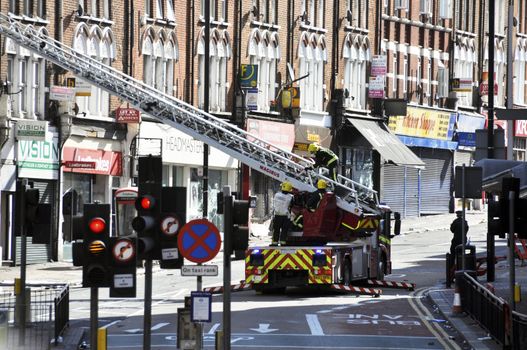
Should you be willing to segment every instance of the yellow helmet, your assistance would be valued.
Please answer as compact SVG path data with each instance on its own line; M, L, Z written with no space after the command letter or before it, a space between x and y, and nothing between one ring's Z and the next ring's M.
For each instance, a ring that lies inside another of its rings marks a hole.
M325 180L321 179L320 178L317 182L317 188L320 189L325 189L327 188L327 184Z
M309 143L308 150L310 153L314 153L319 150L320 146L319 145L315 143L311 143L310 145Z
M281 184L281 190L287 192L291 192L293 187L292 188L292 184L286 181Z

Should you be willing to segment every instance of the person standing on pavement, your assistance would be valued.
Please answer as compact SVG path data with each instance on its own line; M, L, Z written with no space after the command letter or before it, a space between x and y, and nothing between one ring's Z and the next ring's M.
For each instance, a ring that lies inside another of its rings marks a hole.
M328 177L337 183L338 157L330 150L319 145L315 143L313 143L308 146L309 153L313 155L315 164L314 163L314 168L324 167L328 169L329 173ZM312 167L306 167L305 170L311 170Z
M278 244L285 245L286 237L290 224L290 212L294 196L290 193L292 190L292 184L288 182L283 182L281 185L281 192L277 192L274 197L273 204L274 209L273 226L273 233L271 246L277 246Z
M453 239L452 237L450 249L451 258L455 258L455 250L458 245L462 244L463 238L462 236L463 232L463 224L464 226L464 230L465 234L468 232L469 228L467 221L462 219L462 211L456 211L456 219L451 223L450 230L453 234Z

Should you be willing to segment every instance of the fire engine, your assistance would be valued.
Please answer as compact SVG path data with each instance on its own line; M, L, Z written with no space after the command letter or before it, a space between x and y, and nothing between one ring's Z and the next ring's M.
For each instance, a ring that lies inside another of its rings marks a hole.
M274 248L268 247L254 247L248 250L246 256L246 284L259 288L271 286L276 287L304 284L326 284L336 286L346 285L356 280L380 281L391 269L389 242L390 238L390 209L379 204L377 192L340 175L336 182L313 170L304 171L313 165L312 161L276 146L220 118L210 114L129 76L120 71L53 39L29 25L23 24L8 14L0 13L0 34L10 38L14 43L67 70L76 76L120 98L160 122L175 128L237 159L248 166L281 182L288 181L300 192L313 192L316 188L315 183L322 178L339 194L327 193L316 213L304 212L304 231L298 236L289 238L290 246Z

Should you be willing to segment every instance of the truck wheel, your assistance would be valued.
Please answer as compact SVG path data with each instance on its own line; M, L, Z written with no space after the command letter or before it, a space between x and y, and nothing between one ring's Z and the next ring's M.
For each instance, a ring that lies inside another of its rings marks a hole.
M344 277L344 285L349 286L351 283L351 263L349 259L346 259L344 265L344 269L343 273Z
M384 280L385 275L384 271L385 267L384 258L380 258L382 259L378 262L378 267L377 280Z

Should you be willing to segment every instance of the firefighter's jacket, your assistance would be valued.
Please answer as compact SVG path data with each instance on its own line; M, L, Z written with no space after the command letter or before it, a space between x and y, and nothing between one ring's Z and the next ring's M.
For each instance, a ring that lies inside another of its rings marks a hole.
M285 192L281 191L282 192L277 192L274 197L273 205L274 207L274 215L285 216L289 216L290 210L292 203L293 199L293 195L290 193Z
M315 164L314 165L315 167L319 167L321 166L326 167L337 161L338 161L338 157L330 150L325 148L320 148L319 150L315 152L314 157Z

